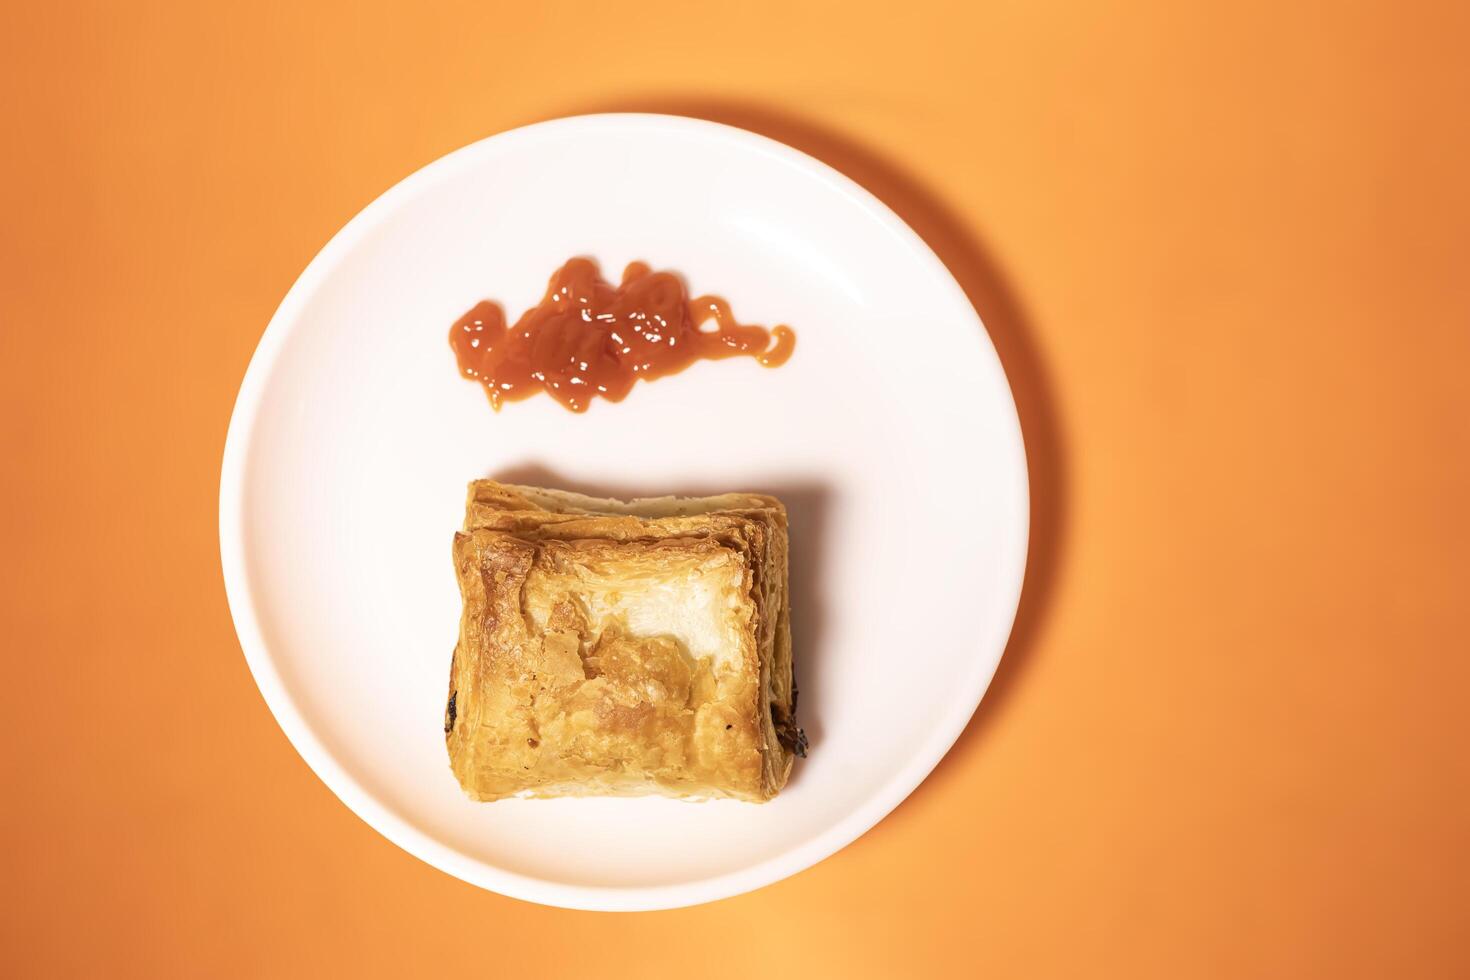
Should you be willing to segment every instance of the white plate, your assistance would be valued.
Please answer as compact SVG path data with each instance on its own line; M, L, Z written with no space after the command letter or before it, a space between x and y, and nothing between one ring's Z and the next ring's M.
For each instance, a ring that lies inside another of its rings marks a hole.
M245 655L272 712L309 765L350 808L400 847L459 878L514 897L566 907L631 910L682 906L744 892L800 871L845 846L889 812L927 775L966 725L998 664L1017 605L1027 546L1028 494L1022 438L1007 381L979 318L939 259L885 205L832 169L783 145L734 128L672 116L602 115L563 119L495 136L451 154L399 183L343 228L300 276L265 332L239 393L225 448L220 503L221 551L229 601ZM460 606L449 551L468 479L504 475L617 495L757 489L782 495L791 509L794 615L800 714L813 746L780 796L769 804L690 803L654 798L468 802L449 771L441 723ZM493 414L480 387L459 378L446 338L450 323L482 297L501 301L512 318L538 300L552 269L578 253L596 257L610 278L635 258L684 273L692 291L724 294L744 322L792 324L799 342L787 366L765 370L747 358L703 364L575 416L542 396Z

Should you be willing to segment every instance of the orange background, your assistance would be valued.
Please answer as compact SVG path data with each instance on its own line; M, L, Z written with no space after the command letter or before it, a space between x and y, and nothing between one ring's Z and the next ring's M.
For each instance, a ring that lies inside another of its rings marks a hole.
M8 976L660 976L1317 977L1470 975L1470 800L1466 692L1470 687L1470 179L1470 21L1463 4L1098 3L878 4L496 4L8 4L0 24L0 278L4 664L0 740L6 785L0 972ZM478 891L399 852L337 802L291 750L253 686L227 616L216 547L217 467L236 387L271 311L313 254L355 211L411 170L473 139L552 115L647 108L730 121L795 144L863 181L930 240L982 310L1017 389L1035 477L1036 543L1018 628L992 692L953 752L916 794L864 838L816 868L756 893L689 910L621 917L547 909Z

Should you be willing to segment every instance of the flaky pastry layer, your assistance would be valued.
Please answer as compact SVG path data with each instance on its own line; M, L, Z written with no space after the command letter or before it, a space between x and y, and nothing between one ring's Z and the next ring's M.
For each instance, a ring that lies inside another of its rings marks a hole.
M445 728L452 769L471 798L491 801L509 796L661 795L765 801L780 791L806 741L796 725L787 590L786 511L774 497L752 494L618 501L484 480L470 484L464 529L455 535L453 551L464 607L452 668Z

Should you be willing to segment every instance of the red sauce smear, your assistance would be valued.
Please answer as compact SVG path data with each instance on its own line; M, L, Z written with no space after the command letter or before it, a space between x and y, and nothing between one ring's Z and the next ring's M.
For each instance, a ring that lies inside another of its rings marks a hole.
M668 271L654 272L642 261L629 264L617 288L602 278L595 261L573 257L552 275L544 298L508 329L501 306L484 300L453 324L449 338L462 376L482 383L496 411L506 402L523 400L543 391L574 412L584 412L595 397L621 402L639 379L651 381L681 371L697 361L751 355L763 366L776 367L788 361L795 347L795 333L785 325L771 329L736 322L725 299L704 295L690 301L681 279Z

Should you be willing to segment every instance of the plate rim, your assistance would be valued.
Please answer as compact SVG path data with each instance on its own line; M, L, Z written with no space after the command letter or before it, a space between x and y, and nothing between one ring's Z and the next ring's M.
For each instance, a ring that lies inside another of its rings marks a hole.
M781 880L815 865L855 841L893 811L927 778L961 735L980 706L1009 643L1021 597L1030 546L1030 485L1023 434L1011 384L982 318L944 262L901 217L875 195L833 167L777 140L734 126L693 117L655 113L593 113L543 121L492 134L442 156L400 180L352 217L315 255L282 299L253 352L232 408L221 463L219 501L219 548L227 601L236 634L252 676L274 719L302 760L356 816L403 850L458 879L509 897L564 908L599 911L645 911L684 907L731 897ZM386 217L421 188L512 144L552 132L612 126L654 126L737 142L782 159L828 184L876 219L934 272L973 319L982 355L991 359L1008 397L1010 438L1002 450L1012 456L1017 512L1007 517L1021 530L1003 606L1007 611L990 650L982 648L973 670L958 687L967 695L932 726L931 734L905 766L859 806L817 834L775 856L733 872L674 884L629 887L579 885L520 874L492 865L447 846L384 807L341 766L316 735L288 691L264 640L244 556L248 537L243 504L248 455L267 380L303 307L343 257Z

